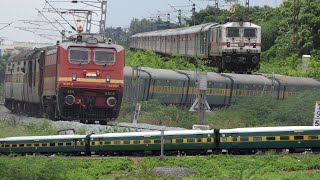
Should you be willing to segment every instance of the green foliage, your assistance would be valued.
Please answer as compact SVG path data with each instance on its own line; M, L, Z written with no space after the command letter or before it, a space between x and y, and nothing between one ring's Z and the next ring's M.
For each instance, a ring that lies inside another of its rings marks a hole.
M233 102L232 106L227 108L214 110L214 112L207 115L206 119L211 128L229 128L250 127L273 126L291 126L308 125L312 125L314 108L315 102L320 99L320 92L305 92L296 97L292 97L285 100L277 100L270 97L252 97L240 98Z
M210 71L214 71L214 68L209 67L205 65L207 63L201 60L195 60L195 64L191 63L190 63L184 58L180 56L176 55L172 57L167 59L162 57L154 52L150 50L146 50L148 51L136 51L138 52L127 51L126 56L126 65L128 66L147 67L163 69L184 70L195 70Z
M48 135L52 135L57 133L58 132L54 129L53 128L51 122L48 120L43 119L35 122L36 121L27 122L23 122L19 119L18 119L11 117L13 118L6 118L0 119L0 130L1 128L0 134L0 138L3 137L25 136L33 136Z
M139 123L145 123L157 125L164 125L170 127L177 127L192 128L192 127L196 122L196 117L194 113L188 112L188 109L183 107L173 106L175 105L166 105L162 104L157 100L148 100L150 101L142 102L141 106L141 110L139 118ZM133 104L127 101L124 101L122 105L121 110L120 116L117 121L122 122L130 122L133 109L132 111Z
M70 179L70 180L77 179L84 179L88 180L92 179L109 179L110 174L112 174L111 178L114 179L115 176L123 170L130 171L132 167L132 162L128 159L106 159L102 160L100 159L90 160L59 158L27 157L0 157L0 164L2 168L0 170L1 178L9 180L23 179L28 180L41 179L45 180Z
M196 157L168 157L163 160L156 158L144 158L139 160L138 164L134 164L129 158L123 158L87 159L79 159L55 157L48 158L39 156L35 157L0 157L0 169L1 179L11 180L20 179L30 180L37 179L49 180L62 179L70 180L77 179L82 180L101 179L133 179L137 180L144 179L169 179L164 177L157 176L151 172L156 167L183 167L188 168L198 173L198 175L183 178L188 180L205 179L320 179L319 165L320 157L316 155L279 155L257 156L240 156L212 155L214 156Z

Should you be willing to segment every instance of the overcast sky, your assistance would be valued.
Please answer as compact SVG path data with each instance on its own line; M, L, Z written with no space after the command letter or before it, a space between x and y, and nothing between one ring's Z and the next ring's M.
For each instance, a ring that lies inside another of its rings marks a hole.
M189 0L108 0L107 26L117 27L119 26L124 27L128 27L132 18L150 18L150 16L156 16L161 12L165 14L170 12L173 20L176 20L177 13L173 13L174 9L168 5L178 6L177 9L181 8L185 10L184 16L190 15L190 13L192 2ZM10 40L17 41L48 42L52 42L54 41L39 36L33 33L19 30L14 27L39 27L24 23L18 20L40 20L45 21L37 12L35 8L41 10L49 5L45 5L45 0L0 0L1 3L0 8L0 23L8 23L13 22L12 26L0 31L0 37L4 37ZM283 0L251 0L250 5L264 5L266 4L275 6L280 4ZM204 8L208 5L208 3L212 5L214 1L198 0L193 0L193 2L197 4L197 10ZM65 2L63 3L51 2L52 5L57 8L74 8L74 7ZM52 34L58 34L53 32L39 31L39 30L35 33ZM49 19L56 18L52 13L46 13ZM47 27L42 26L38 28L41 28L55 29L50 25L45 26ZM0 30L4 25L5 24L0 24ZM71 1L69 0L55 0L58 1ZM94 14L94 18L98 18L98 16ZM50 37L56 39L59 37ZM85 6L89 9L92 8ZM71 17L67 19L73 19Z

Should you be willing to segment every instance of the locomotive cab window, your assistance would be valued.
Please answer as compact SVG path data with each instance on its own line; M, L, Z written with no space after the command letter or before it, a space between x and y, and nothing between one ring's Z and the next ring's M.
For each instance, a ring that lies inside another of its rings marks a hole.
M89 57L90 57L90 53L89 49L83 48L72 48L70 49L69 50L69 62L73 64L88 64L90 60Z
M253 38L257 37L256 36L256 29L254 28L248 28L244 29L244 37Z
M115 63L115 52L112 50L107 50L98 49L94 50L94 60L95 64L100 65L114 65Z
M240 37L240 32L239 28L227 28L227 37Z

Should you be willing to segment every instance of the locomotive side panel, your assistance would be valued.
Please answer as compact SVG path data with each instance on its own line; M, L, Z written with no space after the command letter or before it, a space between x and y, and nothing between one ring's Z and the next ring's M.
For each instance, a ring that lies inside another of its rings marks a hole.
M57 73L57 50L55 49L46 53L46 58L45 58L43 79L44 83L43 88L43 96L51 96L51 97L56 95L56 91Z

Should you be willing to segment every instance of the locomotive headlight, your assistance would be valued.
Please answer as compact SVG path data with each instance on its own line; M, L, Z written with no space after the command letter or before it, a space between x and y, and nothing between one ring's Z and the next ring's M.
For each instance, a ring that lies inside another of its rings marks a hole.
M227 42L227 47L230 47L230 42Z
M75 97L73 95L69 95L65 97L65 103L70 106L74 104L75 102Z
M115 97L111 97L107 98L106 102L109 107L115 107L117 103L117 101Z
M226 55L225 60L226 63L230 63L232 59L231 56L227 56Z
M72 74L72 81L77 81L77 74Z
M110 75L106 75L106 82L110 82L111 80L111 76Z
M255 64L259 62L259 58L256 56L255 55L252 59L252 62Z
M256 43L253 43L253 48L256 48Z

